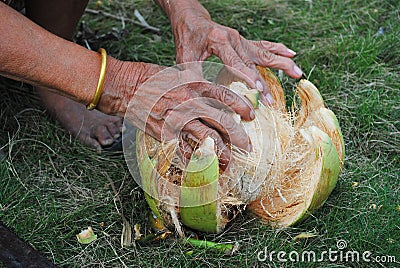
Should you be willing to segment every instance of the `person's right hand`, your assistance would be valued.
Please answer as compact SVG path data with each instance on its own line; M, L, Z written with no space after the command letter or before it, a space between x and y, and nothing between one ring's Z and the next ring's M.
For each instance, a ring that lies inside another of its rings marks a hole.
M209 136L214 139L220 160L221 168L226 169L231 153L224 143L228 142L244 150L250 151L251 147L249 139L243 128L225 111L230 110L240 115L242 119L248 121L254 119L254 112L252 107L240 97L228 89L205 81L198 73L188 66L179 70L175 68L166 68L152 64L116 61L112 59L111 69L118 72L111 72L106 82L104 92L99 104L99 109L115 108L120 114L126 112L125 117L134 125L160 141L166 142L175 139L180 139L180 146L185 157L188 158L192 152L188 140L199 142ZM120 92L110 94L111 91ZM112 95L119 97L110 97Z

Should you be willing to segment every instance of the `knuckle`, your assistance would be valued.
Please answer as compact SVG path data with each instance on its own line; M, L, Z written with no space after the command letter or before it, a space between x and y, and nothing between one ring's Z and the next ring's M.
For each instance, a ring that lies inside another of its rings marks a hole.
M208 127L205 131L205 137L203 138L209 137L213 138L216 142L218 140L219 136L218 132L213 129L209 128Z
M210 36L210 38L219 43L224 43L229 39L229 35L228 32L218 27L216 27L212 29L209 36Z
M199 131L198 124L197 125L197 120L193 120L186 123L186 124L184 128L183 127L184 131L185 129L184 136L186 139L190 133L194 133L198 131Z
M230 96L229 91L225 89L221 89L223 90L218 90L218 100L223 103L218 103L221 105L226 105L230 106L234 101Z
M235 29L230 28L229 31L229 36L235 39L240 39L241 37L240 33Z
M231 116L226 113L222 112L219 115L219 122L227 131L228 132L236 128L236 123Z
M246 59L245 58L244 63L247 67L251 68L255 67L255 63L251 60L250 59Z
M272 62L276 59L276 55L275 54L268 51L262 51L261 56L261 57L264 61L268 63Z
M257 46L255 47L263 48L266 41L258 40L256 41L251 41L253 45Z
M199 131L199 139L202 140L207 139L205 138L210 137L214 139L215 139L215 136L218 135L216 131L210 128L205 126L206 125L202 125L201 131Z
M243 73L245 73L246 69L247 66L245 64L240 58L235 55L232 55L230 58L231 67Z
M231 91L227 88L221 87L214 89L214 93L213 97L217 99L220 102L218 103L214 103L218 106L222 106L221 105L225 106L226 105L230 107L234 106L236 104L240 101L240 99L235 93ZM228 109L230 108L226 107L224 108L228 108ZM211 105L213 104L212 102Z
M204 89L201 95L203 97L210 98L218 100L222 100L223 98L222 92L220 91L218 87L211 86L213 87L204 88Z
M259 41L259 47L265 49L270 49L270 48L272 44L270 41Z

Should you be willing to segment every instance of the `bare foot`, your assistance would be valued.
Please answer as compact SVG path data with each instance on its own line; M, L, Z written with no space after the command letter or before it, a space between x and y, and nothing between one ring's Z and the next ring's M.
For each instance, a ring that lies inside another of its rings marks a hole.
M104 114L96 110L88 111L84 105L44 89L38 88L38 91L43 101L44 105L50 114L58 120L61 124L72 136L77 138L80 142L99 151L113 146L115 142L118 142L121 136L122 122L122 118L117 116L112 116Z

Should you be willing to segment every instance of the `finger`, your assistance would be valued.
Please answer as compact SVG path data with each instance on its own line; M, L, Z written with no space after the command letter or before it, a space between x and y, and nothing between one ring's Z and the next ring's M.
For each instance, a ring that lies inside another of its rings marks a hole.
M256 58L254 59L255 61L258 65L282 70L288 75L293 78L301 78L301 77L303 73L299 67L294 63L294 61L286 57L283 57L276 54L270 52L266 50L258 49L256 53Z
M240 81L240 79L235 75L234 70L226 65L225 65L218 74L216 81L217 84L226 86L229 85L234 82ZM263 104L268 106L269 105L273 104L274 100L271 93L270 92L269 87L265 80L263 79L261 73L260 76L260 81L262 84L263 88L268 88L268 90L263 90L261 95L260 93L260 100ZM249 100L249 99L245 98L245 101L252 105ZM258 69L257 72L259 73Z
M242 58L238 54L233 47L229 44L220 47L214 51L214 54L220 58L223 62L225 64L234 69L237 76L242 79L247 83L249 87L253 88L257 88L256 82L260 80L259 76L255 70L245 64L249 64L251 67L250 61L243 62Z
M249 54L251 59L255 61L259 65L283 70L290 76L294 78L299 78L302 76L302 72L300 68L291 59L296 53L292 50L287 48L284 44L280 43L276 43L267 41L250 41L242 38L242 43L246 50Z
M247 56L243 56L241 57L234 51L232 47L228 46L223 50L226 52L222 52L220 57L223 62L234 69L237 76L245 81L250 88L254 88L258 90L264 94L264 96L271 95L270 89L269 88L256 69L254 62L256 61L249 60ZM273 104L273 99L269 97L270 103L268 104ZM242 53L246 54L243 49L239 49ZM244 63L242 60L243 57L246 61ZM248 67L245 63L246 62L250 67ZM254 64L249 64L250 61Z
M230 42L233 48L241 59L244 64L249 68L253 70L257 70L254 61L251 60L243 48L241 40L244 38L238 33L231 36L230 37Z
M258 65L262 66L267 67L283 70L285 73L294 78L299 78L302 76L302 72L300 68L294 63L294 61L289 58L279 55L258 46L254 45L248 45L247 50L249 54L251 59Z
M183 131L183 135L184 139L190 139L198 143L204 140L205 138L210 137L214 140L216 147L216 152L218 156L221 169L225 170L228 166L231 155L230 151L218 133L214 130L205 125L198 120L194 120L187 123Z
M294 51L290 49L283 44L282 43L278 43L266 41L253 41L247 40L243 38L246 41L251 43L251 44L256 46L260 48L260 49L264 49L269 51L275 54L282 56L291 58L295 56L297 53Z
M235 120L232 115L236 115L228 105L235 106L234 102L242 103L243 108L252 111L252 108L237 95L225 88L202 82L197 84L203 87L195 86L193 90L202 91L204 92L199 92L205 95L210 94L211 97L202 97L188 100L183 103L176 106L168 115L163 124L162 131L162 137L185 128L188 123L199 118L208 123L211 127L220 132L220 133L225 139L241 149L250 151L251 147L249 139L243 128ZM214 89L223 88L217 93L225 92L225 94L219 95L210 93ZM176 136L177 138L180 132L176 132ZM230 111L230 114L221 110ZM191 83L190 86L192 86L197 83ZM207 91L206 86L211 89ZM225 100L226 104L222 101ZM236 111L240 112L237 108Z
M225 112L215 109L208 109L212 114L212 116L206 117L201 117L201 120L214 129L219 132L226 142L227 141L237 147L247 151L251 151L251 143L249 138L243 127L238 124L231 115Z
M211 84L201 83L202 91L201 96L211 98L218 100L215 103L209 100L208 104L215 107L226 108L225 105L229 106L234 112L240 115L243 120L249 121L253 120L255 116L253 107L246 101L241 97L232 91L225 87ZM191 87L197 87L199 86L192 82Z
M180 139L179 140L179 151L182 157L180 157L184 164L186 166L193 152L193 148L190 145L187 140L187 135L181 135Z
M224 45L222 51L219 46L213 48L213 53L220 57L223 62L234 69L238 70L238 75L236 75L240 77L242 73L242 79L247 83L249 87L253 88L257 88L259 91L263 92L264 96L270 96L268 99L271 105L273 103L273 99L268 86L262 78L256 68L255 62L249 57L247 52L243 46L242 40L247 40L240 35L238 31L232 29L226 28L226 30L222 36L224 36L226 41L222 40Z
M239 42L231 41L236 43L235 49L242 60L250 69L252 69L255 74L257 74L256 82L255 84L257 89L262 93L261 96L261 101L266 105L272 105L274 101L270 90L268 85L259 73L256 67L256 64L248 57L248 53L246 52L245 51L242 45L242 42ZM240 36L240 40L242 39L247 40Z

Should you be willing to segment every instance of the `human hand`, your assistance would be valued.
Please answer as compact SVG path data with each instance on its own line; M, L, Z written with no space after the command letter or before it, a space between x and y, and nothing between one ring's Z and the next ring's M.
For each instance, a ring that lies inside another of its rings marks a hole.
M239 71L236 75L245 81L250 87L258 89L263 92L264 100L272 105L273 100L267 85L256 69L256 65L280 69L293 78L300 78L302 74L301 69L296 65L292 59L296 53L287 48L284 44L265 41L256 41L248 40L239 34L237 30L213 22L207 12L200 8L196 9L186 9L174 16L170 16L175 38L177 63L196 61L203 61L212 55L218 56L225 64Z
M243 99L228 89L205 81L198 70L198 64L186 64L180 68L165 68L153 64L126 62L117 61L116 66L111 70L118 70L118 74L110 75L115 78L106 85L105 92L100 101L99 108L108 107L118 98L122 100L118 103L120 113L126 111L125 118L134 125L160 141L165 142L178 138L182 155L188 159L193 151L189 141L197 143L209 136L215 140L220 161L220 165L223 170L227 167L230 157L230 150L225 144L229 143L244 150L250 151L251 147L249 139L246 133L227 111L235 112L240 115L242 119L248 121L254 119L254 112L252 107ZM114 94L117 98L109 98L111 90L115 92L117 88L121 93Z

